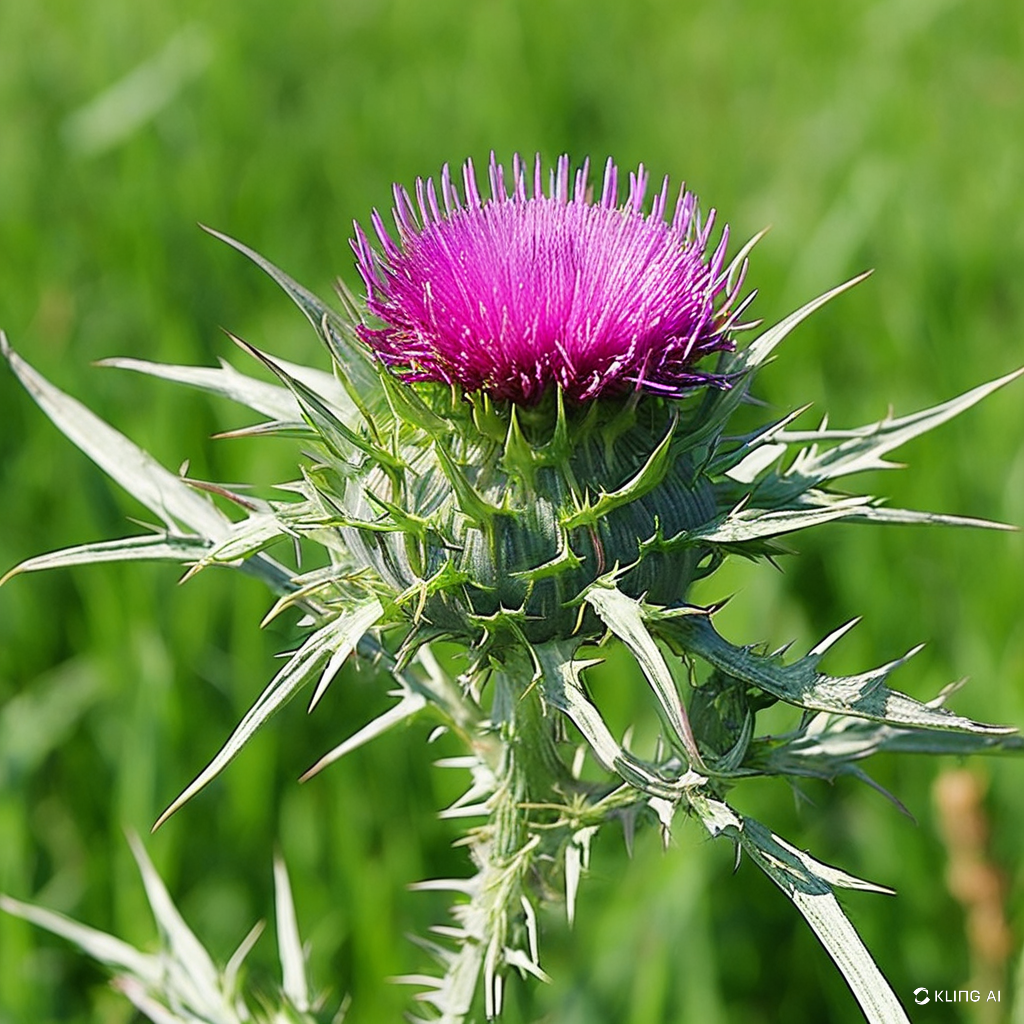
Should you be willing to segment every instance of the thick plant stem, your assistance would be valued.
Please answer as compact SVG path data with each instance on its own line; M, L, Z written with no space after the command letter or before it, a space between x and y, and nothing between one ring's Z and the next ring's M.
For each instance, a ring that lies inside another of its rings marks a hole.
M477 757L490 756L487 768L493 777L493 790L487 802L488 821L468 836L471 855L478 869L476 875L462 887L471 899L452 910L460 926L457 952L442 954L447 970L436 992L424 996L440 1010L442 1024L462 1024L469 1014L481 971L484 977L485 1016L491 1020L501 1012L505 972L509 965L544 978L538 962L535 914L528 891L535 858L544 838L531 817L531 808L547 800L556 782L569 775L555 747L553 716L544 708L539 689L532 685L529 661L519 659L495 669L491 680L494 688L490 727L499 739L497 750L490 744L475 744Z

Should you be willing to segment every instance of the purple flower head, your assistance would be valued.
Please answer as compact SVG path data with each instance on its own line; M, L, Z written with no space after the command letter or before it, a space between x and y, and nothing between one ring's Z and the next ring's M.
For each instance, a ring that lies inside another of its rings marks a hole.
M576 402L639 390L676 398L698 385L728 386L728 382L695 366L705 355L732 347L730 333L745 302L730 312L744 276L725 266L728 228L711 255L707 252L715 211L702 223L694 195L681 188L670 221L668 177L645 214L643 205L649 177L643 165L629 175L629 196L619 205L617 168L609 158L599 197L589 187L587 161L571 181L568 156L561 156L545 191L540 156L536 158L532 177L516 155L509 188L504 169L491 155L489 200L479 195L472 160L463 165L461 196L446 164L437 190L433 180L416 180L415 204L403 187L394 186L397 244L375 210L371 218L381 249L375 250L357 223L352 244L368 293L367 308L384 326L358 326L359 336L406 379L440 381L522 404L534 403L554 383Z

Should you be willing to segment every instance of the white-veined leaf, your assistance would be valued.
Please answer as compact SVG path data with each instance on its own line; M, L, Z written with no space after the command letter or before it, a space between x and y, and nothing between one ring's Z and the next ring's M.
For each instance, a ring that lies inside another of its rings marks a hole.
M101 360L95 365L132 371L185 385L232 400L271 419L293 421L301 418L297 404L287 390L277 385L257 380L242 373L222 359L219 367L210 367L167 364L126 357L114 357Z
M597 582L585 592L584 597L612 632L630 648L658 700L661 717L668 727L673 741L686 753L691 766L699 771L703 768L702 759L684 706L669 668L654 639L646 627L641 603L616 589Z
M405 693L397 703L322 757L301 777L300 781L307 781L326 767L416 714L426 706L427 698L419 693L409 691Z
M11 349L5 336L0 331L0 350L23 385L37 403L60 430L114 480L162 520L171 533L179 523L210 539L219 539L229 527L231 521L209 501L77 401L52 385Z
M279 855L274 858L275 907L279 956L282 970L282 991L296 1009L304 1013L310 1009L310 996L306 977L305 962L288 873L283 859Z
M666 540L665 544L670 546L676 543L730 545L771 538L832 521L856 516L870 498L854 497L831 503L830 506L789 509L737 508L711 522L707 525Z
M231 520L208 499L78 402L51 384L11 349L5 334L0 330L0 351L25 388L54 424L85 454L129 493L158 516L166 524L169 534L178 535L177 523L192 530L202 538L214 542L224 539L231 527ZM266 555L257 555L245 562L242 569L260 578L275 591L283 592L294 589L289 572Z
M310 635L269 684L212 761L160 816L155 825L154 830L220 773L264 723L319 673L337 664L339 654L344 651L348 656L362 637L383 614L383 608L376 599L370 599L343 613Z
M97 365L134 371L196 388L234 401L273 420L293 422L302 420L298 402L286 388L249 377L222 359L219 368L166 364L131 358L115 357L99 361ZM294 378L300 380L340 412L348 414L349 425L357 419L359 414L345 390L332 374L315 368L278 359L277 363Z
M0 580L0 586L14 576L23 573L76 565L135 560L163 560L179 562L189 562L201 559L210 549L210 542L202 537L186 535L176 535L162 532L152 535L145 535L79 545L27 559L7 572Z
M207 226L206 231L252 260L282 288L302 311L327 347L345 378L351 394L358 394L360 402L372 413L381 413L388 407L378 371L367 348L356 339L352 325L296 281L246 245Z
M599 763L606 770L617 774L626 782L645 793L676 802L684 791L707 780L691 770L676 778L664 778L618 743L597 708L587 696L580 680L580 672L587 667L597 663L573 659L573 645L556 641L536 646L535 652L542 669L542 689L545 701L566 715L585 738Z
M217 968L209 954L182 918L137 836L129 832L128 841L142 877L149 903L161 934L170 952L170 962L178 969L180 986L191 995L192 1009L208 1011L211 1020L228 1020L233 1016L231 1008L225 999Z
M786 666L779 657L758 655L749 649L732 645L718 634L707 615L684 614L675 616L658 613L652 617L655 631L680 644L715 667L744 682L754 685L786 702L806 709L875 720L898 726L953 730L989 735L1012 734L1016 729L980 723L954 714L943 707L926 704L884 685L887 677L917 651L878 668L855 676L832 677L816 669L825 648L821 644L809 655Z
M821 863L785 842L755 821L737 814L725 804L695 794L691 802L712 836L726 835L739 842L751 858L796 906L824 946L846 980L870 1024L910 1024L903 1007L839 904L832 890L833 885L886 892L881 888L862 881Z
M92 958L117 970L124 970L151 984L159 983L164 971L157 958L142 953L126 943L112 936L74 921L58 913L13 899L5 895L0 895L0 909L38 926L71 942Z
M815 447L801 451L783 477L794 482L802 491L814 483L860 472L891 467L882 457L912 439L944 423L979 402L990 394L1024 374L1023 368L995 380L988 382L937 406L897 419L889 417L874 424L848 431L779 432L774 439L782 443L810 442L814 445L823 440L838 438L842 443L819 452Z

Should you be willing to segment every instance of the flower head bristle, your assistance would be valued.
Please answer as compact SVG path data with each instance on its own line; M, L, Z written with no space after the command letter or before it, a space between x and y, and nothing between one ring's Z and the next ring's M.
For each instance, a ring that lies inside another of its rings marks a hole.
M489 197L481 197L472 160L462 167L462 196L446 164L440 175L440 199L433 180L417 179L413 197L401 186L394 186L395 241L377 210L370 219L380 247L376 250L357 223L352 244L367 291L367 308L383 326L359 325L359 335L387 365L408 381L434 380L521 404L533 404L552 385L576 402L639 390L676 398L698 385L729 386L726 378L696 367L705 356L731 348L736 315L729 310L742 285L742 276L730 282L725 262L728 228L712 253L708 253L715 211L702 221L694 195L681 187L670 220L668 177L643 213L650 176L642 164L629 175L628 197L619 205L618 167L608 159L599 196L595 202L586 160L572 177L568 156L559 157L545 188L542 160L536 156L531 182L522 159L513 157L511 180L492 154L488 169Z

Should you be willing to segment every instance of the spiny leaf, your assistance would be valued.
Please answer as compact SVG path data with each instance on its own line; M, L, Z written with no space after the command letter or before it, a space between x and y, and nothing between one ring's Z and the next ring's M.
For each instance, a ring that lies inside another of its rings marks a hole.
M193 387L232 400L266 416L277 423L277 429L301 420L301 407L287 388L257 380L242 373L221 358L219 368L165 364L130 358L107 358L99 361L96 365L130 370ZM276 363L289 374L326 400L332 407L340 412L347 425L353 426L361 415L346 390L332 374L312 367L277 358ZM265 431L274 424L262 424Z
M96 960L118 970L125 970L151 984L158 984L165 971L156 958L142 953L133 947L115 937L81 924L61 914L13 899L0 893L0 909L40 927L69 941Z
M220 432L212 435L212 439L234 439L254 437L280 437L301 440L316 440L318 436L316 432L308 423L298 420L291 421L279 420L273 420Z
M736 508L697 529L686 531L660 542L660 547L670 549L677 546L710 544L726 546L764 540L832 521L856 516L869 499L857 496L834 501L824 507L770 509L746 507Z
M300 419L300 411L297 403L287 390L279 386L256 380L240 372L222 360L220 368L163 364L131 358L109 358L98 361L98 366L125 369L180 383L227 398L272 419L287 421Z
M713 836L726 835L738 841L751 858L785 894L803 915L842 973L870 1024L911 1024L898 999L840 906L832 890L832 885L885 891L821 863L786 843L755 820L738 815L725 805L698 795L691 802Z
M598 583L589 588L584 595L585 600L592 606L610 630L630 648L658 699L662 718L668 727L672 741L685 751L691 765L700 772L703 768L701 756L684 706L669 668L644 622L644 615L641 604L615 588Z
M309 1011L311 1001L306 977L305 960L298 928L290 883L286 866L280 855L274 857L275 909L279 957L282 970L282 992L296 1010L303 1013Z
M153 512L166 524L169 534L178 535L177 522L189 528L205 539L214 542L222 540L231 528L231 520L210 501L78 402L51 384L11 349L5 334L0 330L0 350L19 379L52 422L85 454L130 494ZM244 570L260 578L278 593L293 589L288 571L265 555L258 555L244 562Z
M286 872L280 859L275 860L279 949L285 979L281 993L272 1001L263 992L257 993L261 1011L255 1018L239 993L238 976L243 961L262 931L262 923L251 930L222 971L218 968L180 915L137 837L128 835L161 936L161 948L154 954L145 954L115 938L55 913L0 896L0 908L69 940L87 954L115 971L112 985L154 1024L238 1024L255 1019L280 1024L314 1024L304 973L304 959L295 921ZM340 1024L345 1003L335 1021Z
M1021 752L1024 748L1024 738L1018 735L993 735L893 726L870 720L819 713L798 730L790 733L753 740L747 764L752 770L772 774L801 775L833 780L842 774L853 774L854 763L884 751L904 753L963 756L984 753Z
M766 450L777 446L780 455L786 446L773 444L777 433L811 407L809 403L793 411L781 419L740 438L724 438L712 456L705 469L706 476L713 477L723 474L741 482L751 482L776 456L772 450L770 462Z
M326 345L346 380L372 413L384 410L385 402L380 380L370 354L355 337L352 326L310 292L249 247L213 229L204 226L204 230L245 255L271 277L289 296L302 311Z
M341 414L301 381L287 372L279 362L232 334L232 339L242 348L261 362L277 376L294 395L304 415L315 428L325 443L336 455L345 458L353 448L368 455L384 469L400 470L403 464L397 456L364 437L345 423Z
M60 430L114 480L162 520L172 533L178 522L211 539L220 539L231 523L209 500L186 485L176 476L77 401L52 385L11 349L5 336L0 331L0 350L16 375L36 402Z
M386 732L396 725L412 717L426 706L427 700L422 694L407 691L397 703L322 757L299 778L301 782L307 781L324 769L349 753Z
M731 676L758 687L786 702L807 709L876 720L892 725L951 730L990 735L1001 735L1015 732L1012 728L983 724L956 715L942 707L931 706L883 685L889 674L915 653L863 674L846 677L831 677L817 670L821 649L787 666L778 657L766 657L729 643L718 634L707 615L686 614L678 616L658 616L651 621L655 632L680 645Z
M267 687L211 762L160 816L155 825L155 830L222 771L261 726L319 672L323 675L320 682L320 692L363 635L383 614L383 608L376 599L370 599L340 615L308 637L301 647L288 661Z
M289 533L282 521L272 512L259 512L248 515L245 519L233 524L227 536L207 550L187 576L193 575L207 565L236 563L249 557Z
M75 546L27 559L7 572L0 580L0 586L14 576L23 573L76 565L135 560L160 560L180 562L188 562L199 559L210 550L211 542L201 537L186 535L177 535L161 531L155 534L130 537Z
M817 310L839 295L861 283L871 275L871 271L867 271L829 290L806 304L754 339L746 348L735 354L727 372L745 371L763 365L776 348L788 335L797 326Z
M766 362L774 350L794 328L829 301L863 281L870 273L864 273L832 289L812 300L761 334L746 347L724 360L721 372L737 381L731 388L708 393L702 405L697 411L693 421L681 435L688 449L696 449L713 441L727 421L745 398L752 373Z
M630 785L645 793L677 802L684 791L705 781L703 777L691 771L675 778L666 778L629 752L616 741L598 709L585 693L580 677L581 671L597 662L576 660L573 655L574 645L555 641L536 646L535 652L542 669L542 691L546 702L562 712L571 720L589 744L598 762L608 771L617 774Z
M936 525L978 528L1009 532L1016 532L1019 528L1013 525L991 520L932 512L874 506L865 506L844 518L854 522L859 520L882 523L910 525Z
M783 475L802 491L811 485L822 481L869 470L889 468L892 464L881 457L912 439L951 419L1002 387L1024 374L1024 368L977 387L940 405L897 419L890 416L876 423L850 431L780 432L775 437L781 443L814 442L841 438L841 444L820 452L813 448L801 451L793 464Z
M137 836L129 832L128 841L142 877L149 903L161 934L172 956L184 969L200 1002L209 1006L214 1014L225 1009L224 995L220 987L217 968L206 950L182 918Z

